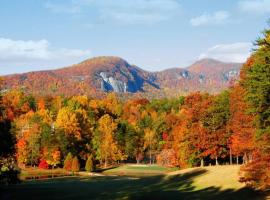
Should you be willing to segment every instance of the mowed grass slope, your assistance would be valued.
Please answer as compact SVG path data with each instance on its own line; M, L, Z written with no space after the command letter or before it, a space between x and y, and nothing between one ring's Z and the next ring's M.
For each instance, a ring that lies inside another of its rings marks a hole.
M239 166L226 166L195 168L170 172L163 172L168 169L158 169L158 167L144 169L139 169L147 175L146 171L161 170L162 174L152 174L152 176L114 176L86 177L74 177L35 181L26 181L19 185L9 186L2 188L0 199L37 199L41 200L46 199L127 199L140 199L186 199L194 200L205 199L213 199L217 200L226 199L243 199L247 200L260 199L264 198L257 193L244 187L244 185L237 182ZM126 171L135 169L131 166L126 166ZM114 169L114 172L118 170L123 172L123 167ZM138 170L136 166L134 167Z
M148 176L161 174L165 174L169 172L177 170L177 168L168 168L156 165L146 165L128 164L130 165L125 165L107 170L104 171L103 174L108 175L118 175L123 176L121 175L128 176Z
M176 174L181 174L190 173L200 169L207 170L202 175L194 177L193 182L193 184L197 190L200 189L213 186L218 187L221 189L234 189L236 190L245 187L245 184L238 181L240 176L238 174L241 166L233 165L231 166L216 166L200 168L192 168L176 171L168 174L171 176L178 175Z

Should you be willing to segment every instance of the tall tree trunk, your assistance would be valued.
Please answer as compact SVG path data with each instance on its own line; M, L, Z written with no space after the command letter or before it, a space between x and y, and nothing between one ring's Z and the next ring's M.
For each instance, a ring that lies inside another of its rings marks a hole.
M237 166L239 163L239 156L237 154L236 158Z
M105 160L104 164L104 168L107 168L107 160Z
M107 168L107 153L105 156L104 167Z
M216 165L219 165L217 156L215 157L216 163Z
M204 160L205 159L201 158L201 167L204 167Z
M252 158L252 154L250 154L248 155L249 161L250 162L252 162L253 156Z
M230 147L230 165L232 165L232 151Z
M152 158L151 145L151 135L149 138L150 143L149 141L150 145L150 166L152 163Z
M243 159L243 164L247 164L247 154L245 152Z
M150 166L152 164L152 160L151 147L150 150Z

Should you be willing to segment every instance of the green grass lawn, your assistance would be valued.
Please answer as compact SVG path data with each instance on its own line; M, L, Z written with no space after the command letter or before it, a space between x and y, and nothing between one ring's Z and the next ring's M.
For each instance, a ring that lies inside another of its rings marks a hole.
M103 174L108 175L116 175L135 176L142 176L153 175L164 174L173 171L177 170L177 168L168 168L156 165L139 165L135 164L133 165L125 165L107 170L103 171Z
M244 185L237 182L237 176L238 166L211 167L201 168L196 168L165 173L168 169L161 168L157 166L153 166L149 168L142 169L135 166L123 166L117 169L110 169L109 173L118 171L131 170L132 172L140 170L146 174L150 171L163 172L159 174L152 174L152 176L116 176L84 177L75 177L61 178L42 180L25 181L19 185L7 186L1 188L0 199L8 199L12 200L21 199L36 199L40 200L47 199L75 199L79 200L90 199L129 199L133 200L138 199L166 199L186 199L195 200L199 199L228 200L241 199L245 200L264 199L257 193L244 187Z

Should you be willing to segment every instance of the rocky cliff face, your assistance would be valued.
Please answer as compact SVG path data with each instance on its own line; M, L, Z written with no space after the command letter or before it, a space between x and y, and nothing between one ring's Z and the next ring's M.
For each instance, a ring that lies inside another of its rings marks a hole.
M225 63L210 59L201 60L186 68L174 68L158 72L147 72L134 65L130 65L127 61L117 57L97 57L72 66L56 70L52 70L4 76L6 89L22 87L28 92L36 94L51 94L55 95L60 94L68 95L81 94L87 94L92 95L98 92L136 93L163 93L167 95L173 94L186 93L196 91L217 92L229 86L230 82L238 79L241 64L235 63Z
M121 92L126 92L128 91L127 84L125 82L118 80L117 80L113 77L112 76L108 77L106 73L107 72L100 72L101 79L101 90L105 92L113 91L118 93Z

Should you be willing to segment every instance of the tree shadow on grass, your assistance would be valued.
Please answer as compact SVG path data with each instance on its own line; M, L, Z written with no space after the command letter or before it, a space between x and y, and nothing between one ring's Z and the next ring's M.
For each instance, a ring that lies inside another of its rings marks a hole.
M114 169L120 167L118 166L109 166L111 167L103 168L97 168L95 171L95 172L100 173L101 173L108 170Z
M17 185L2 188L2 195L0 199L6 200L27 199L36 199L40 200L47 199L73 199L77 200L92 199L125 199L136 200L145 199L164 200L171 199L198 200L202 199L227 200L241 199L245 200L252 199L263 199L263 196L256 192L246 188L241 189L236 191L231 189L223 190L217 187L210 187L197 190L193 184L193 179L208 172L204 169L198 169L188 173L171 176L165 176L163 175L137 178L116 176L112 177L90 177L64 178L42 181L32 181Z

